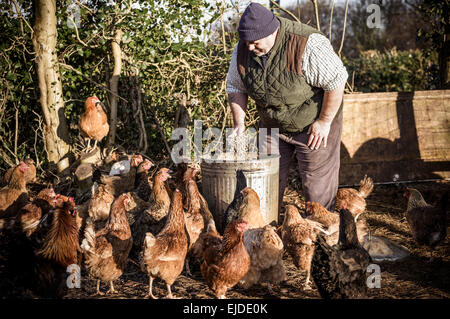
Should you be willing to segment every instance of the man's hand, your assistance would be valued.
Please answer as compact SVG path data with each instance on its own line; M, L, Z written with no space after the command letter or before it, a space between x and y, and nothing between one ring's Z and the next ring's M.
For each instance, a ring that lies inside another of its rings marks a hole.
M307 144L309 148L313 150L315 149L319 149L320 146L323 142L323 146L326 147L327 145L327 140L330 129L331 123L319 119L312 123L308 130L307 134L310 134Z
M237 126L235 126L232 131L230 136L234 137L235 136L239 136L243 134L245 130L245 126L241 125Z
M332 91L325 92L322 104L322 108L318 118L315 122L312 123L308 130L307 134L310 134L307 144L310 149L315 150L319 149L322 143L325 148L326 146L331 124L341 104L343 96L345 86L345 82L338 87Z
M239 136L243 134L245 130L245 114L247 106L248 96L242 93L233 93L228 95L228 98L232 112L233 116L234 128L230 136Z

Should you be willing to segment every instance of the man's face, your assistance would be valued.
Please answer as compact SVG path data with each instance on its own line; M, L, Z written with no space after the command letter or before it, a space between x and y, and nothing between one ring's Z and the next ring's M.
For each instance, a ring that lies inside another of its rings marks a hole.
M254 41L245 41L247 46L248 50L254 52L255 55L260 56L261 56L269 52L273 46L275 42L277 33L278 33L278 28L274 33L264 38Z

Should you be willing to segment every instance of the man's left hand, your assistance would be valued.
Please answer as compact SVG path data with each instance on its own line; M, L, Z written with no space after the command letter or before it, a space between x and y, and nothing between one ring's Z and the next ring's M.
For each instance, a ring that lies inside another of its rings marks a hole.
M327 139L329 134L331 123L321 120L316 120L316 121L312 123L308 130L307 134L310 134L307 145L310 149L314 150L315 149L319 149L320 146L323 142L323 146L326 147L327 143Z

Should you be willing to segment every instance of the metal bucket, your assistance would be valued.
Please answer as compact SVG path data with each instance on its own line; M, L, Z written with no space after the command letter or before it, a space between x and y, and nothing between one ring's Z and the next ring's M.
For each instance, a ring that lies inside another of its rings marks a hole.
M239 169L244 173L248 187L254 188L260 199L260 205L262 214L266 223L268 224L274 221L278 224L278 203L279 181L279 156L274 156L261 159L257 159L248 161L236 161L208 162L203 159L201 163L202 181L202 193L205 198L214 217L216 224L222 225L224 213L229 205L233 200L236 187L236 171Z

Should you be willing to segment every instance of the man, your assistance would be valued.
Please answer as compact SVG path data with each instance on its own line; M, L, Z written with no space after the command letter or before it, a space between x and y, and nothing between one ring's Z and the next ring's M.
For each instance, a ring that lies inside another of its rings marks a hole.
M335 208L340 162L340 146L342 126L342 105L343 93L348 74L340 59L335 53L328 39L319 31L304 24L277 17L270 11L257 3L251 3L244 12L239 23L238 31L240 40L234 50L227 76L227 93L233 115L235 134L240 135L245 131L244 122L248 96L255 100L261 121L260 127L279 128L280 171L279 176L279 199L280 209L294 152L297 158L302 181L302 187L306 200L318 202L332 212Z

